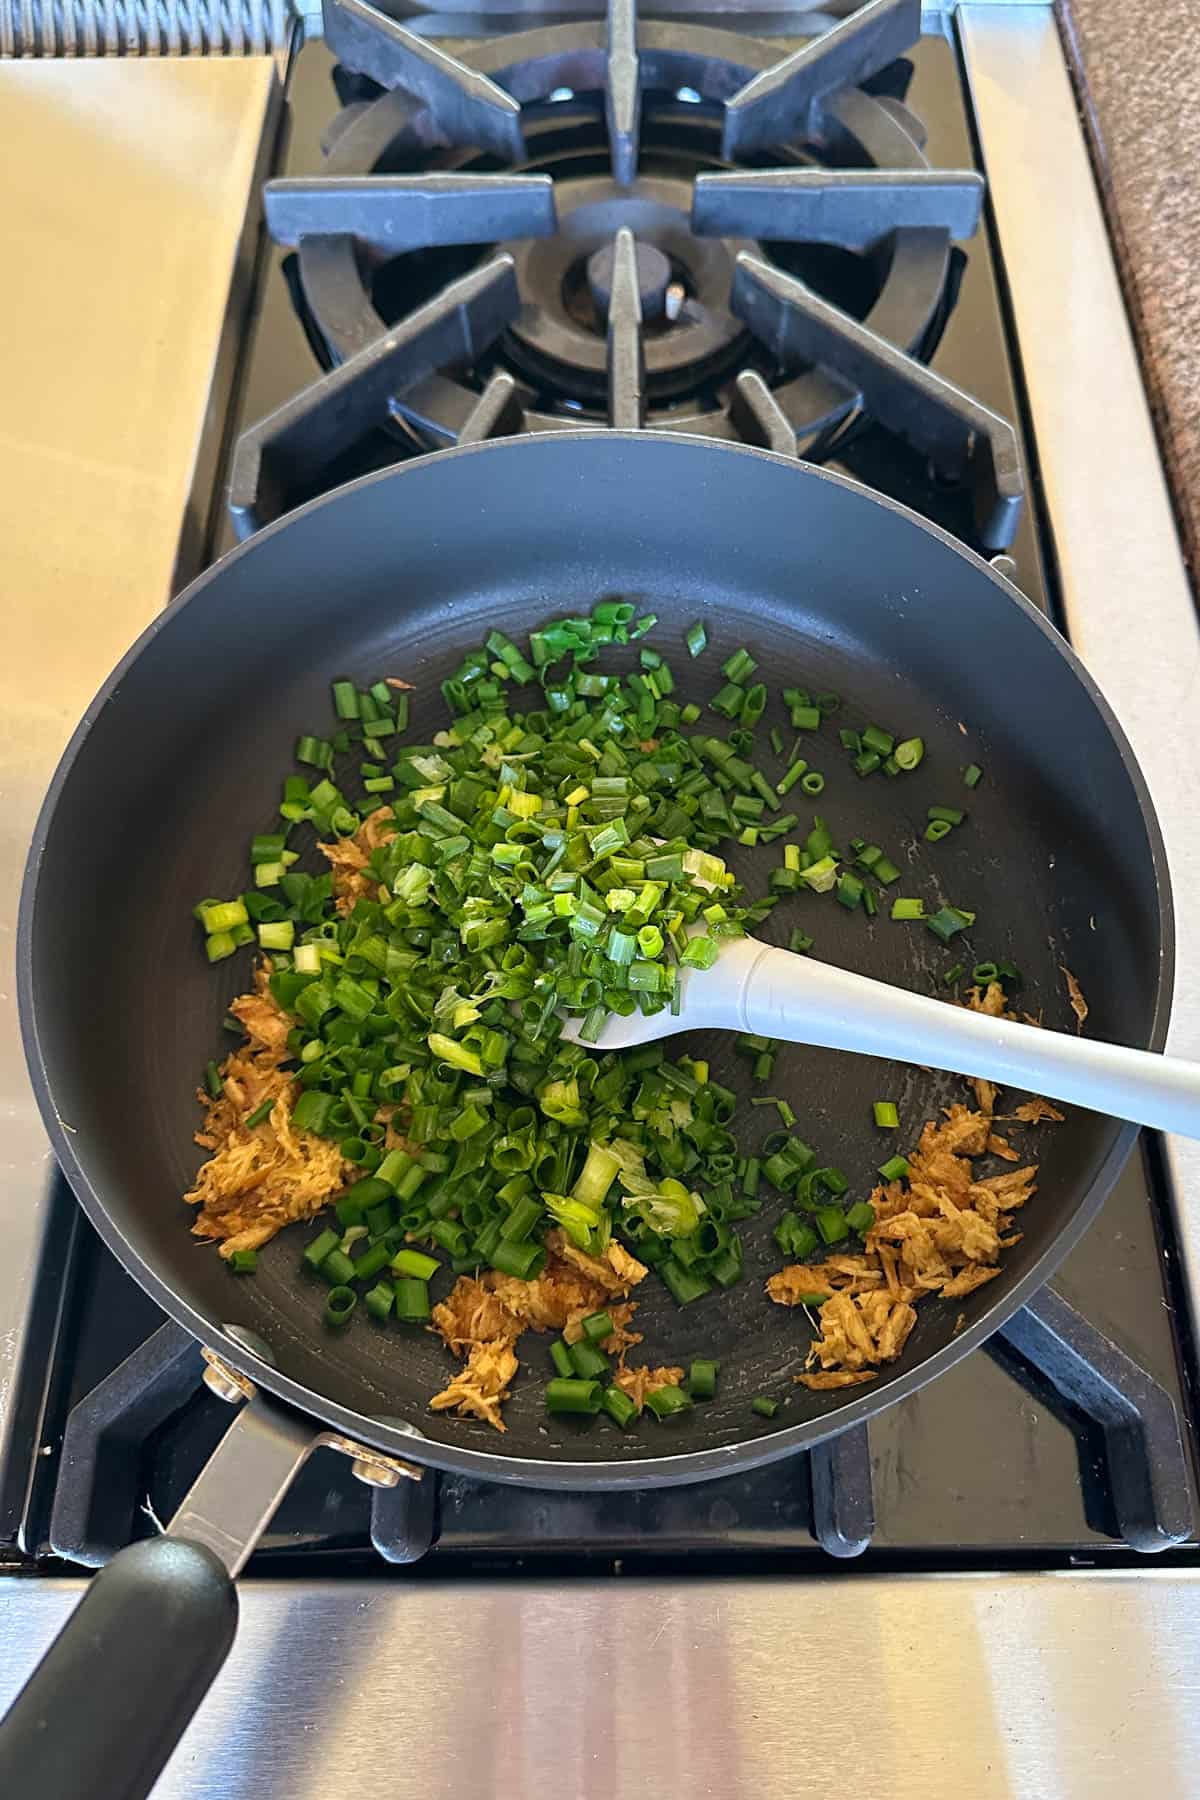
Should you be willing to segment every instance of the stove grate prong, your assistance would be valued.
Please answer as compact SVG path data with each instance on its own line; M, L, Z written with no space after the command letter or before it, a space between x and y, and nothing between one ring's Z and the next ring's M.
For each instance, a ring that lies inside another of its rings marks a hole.
M520 435L525 427L525 411L516 382L506 371L498 370L491 376L458 434L457 442L461 446L500 437Z
M1124 1542L1145 1555L1160 1552L1191 1539L1195 1523L1188 1454L1174 1402L1159 1382L1077 1310L1053 1284L1040 1290L984 1347L1004 1364L1004 1346L1034 1368L1059 1396L1101 1431L1108 1465L1108 1484L1118 1533Z
M314 486L328 466L393 416L395 397L445 365L474 362L518 315L520 301L513 257L503 252L459 280L240 436L235 452L229 488L229 508L237 534L244 539L294 504L294 493Z
M742 441L789 456L797 455L797 438L795 430L763 377L754 370L744 370L737 376L730 402L730 419Z
M691 227L699 236L752 238L834 245L863 253L901 228L938 229L957 241L972 237L979 226L985 189L983 178L973 171L800 168L698 175L694 183Z
M304 237L348 235L384 256L447 245L499 243L515 239L552 236L558 227L553 182L549 175L438 173L408 175L322 176L275 179L265 184L264 199L268 227L275 242L294 248Z
M840 88L859 85L895 59L919 40L921 29L921 0L871 0L806 45L753 77L726 102L722 156L730 163L756 151L812 136L815 112L822 98Z
M731 300L732 310L782 363L809 363L856 392L870 417L925 454L944 478L968 481L973 491L975 521L981 542L991 549L1006 549L1014 538L1024 499L1024 480L1014 427L933 371L818 296L802 282L744 251L737 258Z
M427 106L438 135L448 144L486 149L514 164L526 160L519 103L504 89L445 50L409 30L364 0L323 0L324 35L329 48L347 69L371 78L385 88L402 90Z
M613 176L619 187L630 187L636 178L638 165L641 100L641 80L637 46L637 19L636 0L607 0L606 112Z
M607 318L607 362L609 423L614 429L635 430L643 426L645 417L646 385L642 321L635 238L629 227L621 227L615 235L610 297Z

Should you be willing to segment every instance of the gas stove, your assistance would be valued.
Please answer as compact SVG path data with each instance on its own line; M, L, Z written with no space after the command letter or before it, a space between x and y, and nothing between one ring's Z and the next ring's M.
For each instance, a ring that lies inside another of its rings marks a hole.
M924 19L912 0L879 0L851 15L718 13L638 19L633 0L614 0L605 18L389 17L360 0L330 0L323 29L281 50L286 129L255 100L260 152L247 161L248 218L266 222L257 255L239 262L208 393L208 453L194 457L176 580L298 503L358 473L489 436L602 423L743 440L834 466L929 517L999 565L1074 639L1132 736L1161 810L1181 910L1176 1051L1200 1050L1197 781L1181 750L1200 647L1115 278L1051 17L1041 6L970 6ZM1135 1633L1142 1617L1103 1582L1152 1566L1182 1594L1199 1565L1192 1308L1200 1280L1200 1165L1194 1147L1145 1137L1096 1224L1046 1291L989 1344L914 1396L815 1451L748 1474L657 1492L557 1495L446 1476L371 1491L335 1458L315 1457L285 1499L248 1568L247 1635L226 1680L263 1680L275 1631L333 1632L353 1667L347 1620L373 1618L372 1653L400 1678L378 1631L410 1605L431 1637L407 1680L426 1720L461 1681L453 1643L488 1662L465 1608L491 1607L501 1630L559 1633L566 1653L595 1668L572 1606L660 1705L674 1689L628 1622L655 1609L678 1645L725 1613L736 1636L746 1594L763 1596L762 1644L820 1618L824 1645L840 1630L821 1584L851 1563L868 1613L842 1613L847 1676L881 1683L901 1710L917 1680L870 1640L901 1591L923 1628L992 1656L999 1641L965 1586L957 1624L933 1622L945 1592L915 1579L1002 1573L1034 1636L1056 1637L1064 1592L1028 1578L1057 1570ZM0 1351L0 1572L26 1581L0 1627L0 1702L74 1597L76 1574L168 1519L229 1421L201 1378L199 1349L134 1286L79 1216L58 1175L25 1193L41 1224L0 1290ZM550 1765L580 1794L620 1791L636 1773L662 1793L683 1778L641 1744L627 1772L574 1772L546 1745L526 1747L517 1782ZM220 1689L188 1737L202 1746L197 1786L177 1756L160 1792L233 1792L220 1737L231 1716ZM240 1747L237 1781L291 1793L304 1786L277 1728ZM1123 504L1154 582L1127 583L1128 541L1104 503L1099 421L1122 452ZM1004 1735L976 1719L944 1741L983 1768ZM493 1793L500 1780L479 1748L463 1754L454 1790ZM1140 1751L1175 1787L1176 1754L1157 1737ZM445 1791L417 1756L396 1792ZM367 1694L349 1699L350 1736L369 1738ZM495 1744L498 1701L469 1700ZM723 1793L750 1793L746 1770L727 1764ZM765 1726L781 1753L790 1729L781 1714ZM105 663L79 681L81 706Z

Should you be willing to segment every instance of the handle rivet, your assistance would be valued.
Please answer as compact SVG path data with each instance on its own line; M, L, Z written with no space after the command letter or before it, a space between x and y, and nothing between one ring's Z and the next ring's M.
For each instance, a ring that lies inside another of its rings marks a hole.
M212 1350L202 1346L201 1353L204 1361L203 1380L209 1390L227 1404L236 1405L254 1398L256 1390L252 1382L232 1369Z

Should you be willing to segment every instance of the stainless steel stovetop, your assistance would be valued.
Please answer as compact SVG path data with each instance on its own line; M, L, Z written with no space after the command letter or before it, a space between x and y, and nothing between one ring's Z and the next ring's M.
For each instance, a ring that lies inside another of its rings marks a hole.
M392 1792L514 1792L555 1780L575 1793L806 1790L824 1771L795 1771L797 1654L811 1637L838 1692L884 1695L890 1730L838 1753L838 1776L923 1793L1103 1795L1125 1787L1133 1762L1167 1794L1191 1792L1194 1551L1185 1547L1148 1566L1118 1544L1189 1538L1187 1491L1117 1499L1105 1458L1142 1468L1102 1380L1084 1400L1108 1427L1102 1444L1041 1391L1013 1383L1064 1322L1053 1297L1022 1339L969 1362L810 1472L731 1496L704 1488L601 1518L581 1503L444 1490L428 1522L395 1521L320 1475L281 1514L243 1589L243 1632L229 1667L160 1784L163 1794L304 1793L375 1769L381 1694L408 1750L388 1765ZM232 437L355 349L330 340L285 251L256 252L257 186L266 173L312 174L336 114L346 171L355 128L369 136L375 89L343 78L338 115L328 47L312 39L297 53L223 60L0 61L0 132L14 133L0 241L30 277L0 299L10 432L0 439L11 652L3 670L6 936L33 814L60 746L100 677L145 620L231 535L219 491ZM1041 6L974 5L927 18L910 91L883 83L875 101L900 125L907 105L926 126L930 163L987 175L989 212L956 277L956 304L933 331L932 368L1022 426L1032 480L1012 552L1016 579L1059 616L1128 729L1161 811L1180 913L1174 1049L1200 1055L1200 785L1187 752L1200 643L1128 329L1051 14ZM140 1505L165 1514L211 1424L159 1426L134 1470L89 1430L126 1353L154 1362L154 1315L89 1239L48 1167L9 1010L0 1040L7 1184L0 1196L0 1597L0 1705L13 1691L79 1591L56 1549L93 1562L134 1529ZM1151 1142L1057 1285L1107 1337L1117 1389L1140 1366L1187 1417L1192 1295L1200 1293L1200 1161L1194 1145ZM867 429L831 446L801 430L801 451L824 454L925 510L956 504L923 466ZM420 393L364 452L387 461L451 439L474 406L436 389ZM451 49L546 20L533 13L503 22L458 14L419 27ZM702 24L802 41L813 19L730 10ZM729 409L732 430L770 432L780 422L752 384ZM74 1452L100 1476L73 1514L63 1500ZM435 1550L395 1574L368 1547L417 1551L441 1527ZM837 1582L840 1557L868 1543L861 1574ZM280 135L276 74L286 77L292 131ZM564 410L606 404L602 375ZM520 377L563 340L527 343ZM660 378L648 410L675 407Z

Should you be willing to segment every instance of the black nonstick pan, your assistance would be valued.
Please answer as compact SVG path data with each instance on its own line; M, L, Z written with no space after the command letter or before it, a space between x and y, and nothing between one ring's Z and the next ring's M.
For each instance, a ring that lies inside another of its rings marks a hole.
M857 779L833 732L822 733L823 813L840 829L891 846L919 838L929 803L958 800L964 763L986 767L970 824L913 864L914 889L978 910L970 953L1018 964L1029 1004L1054 1028L1072 1028L1063 969L1079 980L1097 1037L1161 1049L1172 981L1172 916L1161 840L1141 775L1107 707L1064 640L1005 580L938 530L843 478L758 451L686 438L607 431L522 438L424 458L344 487L269 528L206 573L143 637L92 704L57 774L33 843L20 926L20 998L35 1089L56 1152L80 1202L105 1241L155 1299L257 1393L169 1538L122 1553L92 1585L93 1638L128 1598L138 1620L110 1633L98 1671L70 1629L14 1710L0 1757L73 1756L62 1786L103 1756L107 1797L145 1791L223 1654L233 1627L229 1583L294 1463L327 1431L405 1462L546 1487L595 1487L711 1478L813 1444L910 1392L978 1344L1043 1283L1095 1214L1135 1138L1132 1126L1077 1110L1028 1148L1041 1163L1040 1186L1000 1277L964 1301L928 1301L901 1359L867 1387L816 1395L792 1386L811 1336L804 1315L769 1304L760 1277L777 1264L770 1209L746 1228L748 1277L728 1293L680 1311L663 1291L646 1293L638 1321L651 1362L720 1357L720 1396L673 1425L624 1433L545 1417L539 1355L506 1409L507 1435L427 1410L450 1365L438 1338L362 1327L335 1336L321 1328L322 1293L299 1277L297 1233L274 1240L252 1280L234 1280L213 1249L197 1246L181 1196L196 1166L196 1074L221 1049L224 1003L248 983L248 966L208 969L198 951L189 910L200 895L239 890L248 836L271 826L293 738L327 718L330 678L401 675L414 685L414 725L423 738L444 721L438 684L495 623L511 635L604 596L630 597L661 621L653 641L673 660L683 697L710 698L720 657L745 642L770 686L839 692L848 724L876 721L928 744L923 769L902 781ZM894 1095L910 1132L962 1091L956 1079L798 1047L781 1054L772 1086L791 1100L804 1135L865 1194L880 1154L869 1102ZM953 957L929 932L825 905L803 915L822 958L928 993ZM742 1083L730 1043L703 1042L719 1078ZM692 665L682 639L701 617L715 651ZM74 1731L36 1733L52 1702L73 1707ZM756 1393L793 1393L773 1422L751 1414ZM781 942L799 917L781 905L762 935ZM25 1792L58 1793L53 1770L41 1784L18 1762ZM749 859L738 870L761 888L766 872Z

